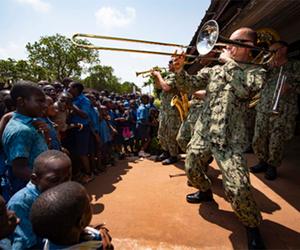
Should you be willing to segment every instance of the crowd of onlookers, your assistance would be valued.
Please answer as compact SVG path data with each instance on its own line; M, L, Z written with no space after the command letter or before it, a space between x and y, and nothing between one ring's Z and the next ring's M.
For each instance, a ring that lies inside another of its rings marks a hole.
M6 220L11 227L17 226L15 230L0 236L0 248L7 243L1 239L8 237L14 249L21 249L42 246L41 239L48 239L48 249L55 249L62 245L72 245L86 241L81 239L82 233L93 236L87 239L108 239L107 230L102 228L102 237L84 229L89 223L91 219L90 207L86 203L87 192L78 183L85 184L93 180L95 175L105 172L110 167L115 165L115 160L121 160L129 156L149 157L149 153L156 154L160 152L156 137L158 126L158 110L154 103L154 97L135 93L122 95L86 88L80 83L67 78L61 83L56 82L51 84L45 81L34 83L24 81L14 84L11 88L0 90L0 134L2 139L0 155L0 173L1 183L0 196L1 223ZM87 216L77 229L78 236L73 235L71 230L84 214ZM19 219L6 213L5 203L9 209L14 211ZM59 218L63 218L65 226L59 225L56 229ZM77 204L75 210L71 208L73 203ZM63 200L53 203L53 199ZM72 197L71 192L77 193Z

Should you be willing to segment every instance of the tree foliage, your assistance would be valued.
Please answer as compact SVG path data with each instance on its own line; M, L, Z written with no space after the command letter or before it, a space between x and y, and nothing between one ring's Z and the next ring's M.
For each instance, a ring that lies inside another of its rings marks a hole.
M95 50L89 50L77 47L72 43L70 39L58 34L52 36L48 36L42 37L39 41L32 43L28 43L26 46L28 53L29 62L33 65L35 65L46 69L46 79L51 81L56 80L62 81L64 77L79 78L81 75L84 68L84 64L89 64L100 63L98 56L98 52ZM80 41L85 44L89 44L85 41Z
M25 46L28 52L28 60L21 60L17 61L10 58L6 60L0 60L0 83L8 84L20 80L30 80L36 82L43 80L47 80L50 82L57 81L61 81L66 77L82 81L86 87L93 88L99 90L106 90L119 93L127 93L132 92L134 87L137 92L141 90L132 82L127 82L121 83L120 79L115 75L112 67L100 65L100 61L96 50L92 50L80 48L74 45L71 40L64 36L57 34L55 35L42 37L37 41L33 43L29 43ZM79 41L84 44L89 44L84 40ZM86 77L82 79L83 72Z
M87 87L96 89L100 91L103 90L107 90L111 92L124 93L129 93L133 91L133 86L135 86L137 92L141 90L133 83L131 82L125 82L121 84L119 79L114 75L114 71L112 67L107 66L95 65L88 70L88 75L83 81L83 82Z

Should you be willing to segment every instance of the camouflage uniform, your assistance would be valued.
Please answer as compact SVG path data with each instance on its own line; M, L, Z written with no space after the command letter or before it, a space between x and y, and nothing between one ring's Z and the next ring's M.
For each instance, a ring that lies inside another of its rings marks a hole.
M167 92L162 91L160 99L161 99L161 104L159 116L159 121L158 138L161 145L162 149L169 152L171 156L178 156L178 145L176 141L176 137L181 124L179 113L176 107L172 107L170 103L174 95L180 96L179 92L175 86L175 75L171 73L165 78L165 82L173 88Z
M290 85L293 88L279 98L279 114L277 115L272 114L273 98L274 93L280 69L279 67L269 70L267 77L267 81L261 93L261 97L256 109L257 113L255 127L255 133L252 145L255 153L259 160L267 163L272 166L277 167L281 164L283 157L283 151L285 143L287 140L291 139L294 134L295 126L296 124L295 119L298 112L297 101L297 94L300 94L300 62L291 61L284 65L282 73L287 75L286 83Z
M186 150L188 144L192 137L194 131L194 127L197 120L203 107L203 100L201 100L195 97L193 97L190 103L190 107L189 110L188 115L181 125L176 138L178 144L184 153Z
M258 87L262 85L264 78L265 70L254 66L238 64L234 62L228 62L223 65L218 65L211 68L204 68L195 76L190 76L183 72L177 75L177 84L187 88L195 88L194 91L206 87L206 98L204 102L203 112L201 112L195 126L194 134L188 145L186 162L185 166L187 175L193 186L204 192L211 188L211 182L205 172L206 167L209 159L213 155L222 173L223 185L227 196L236 214L240 220L245 226L255 227L261 222L261 214L257 207L250 189L249 172L243 152L247 146L246 119L245 111L247 110L250 98L258 91Z

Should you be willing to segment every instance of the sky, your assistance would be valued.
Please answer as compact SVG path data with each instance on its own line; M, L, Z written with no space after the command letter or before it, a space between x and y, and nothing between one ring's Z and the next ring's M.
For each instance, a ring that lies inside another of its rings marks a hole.
M0 59L12 58L17 60L22 59L27 59L25 45L39 40L41 36L46 36L58 34L71 38L74 33L86 33L111 36L188 45L195 33L210 4L210 0L112 0L0 0ZM107 51L99 51L101 65L111 66L114 70L114 74L119 78L121 82L128 81L133 82L140 88L146 80L141 77L136 77L136 72L148 70L155 66L166 67L170 58L169 56L141 54ZM172 52L177 48L167 48L141 44L132 44L100 40L90 40L94 44L100 46L123 47L147 50L153 50ZM145 94L152 89L143 88Z

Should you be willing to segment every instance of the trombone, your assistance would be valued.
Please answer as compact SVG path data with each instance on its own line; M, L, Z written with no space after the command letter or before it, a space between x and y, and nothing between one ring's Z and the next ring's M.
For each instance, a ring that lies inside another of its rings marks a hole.
M118 41L125 42L138 43L158 45L168 47L175 47L183 49L187 49L196 48L198 52L199 56L188 54L184 55L188 58L194 58L193 63L203 58L210 60L219 60L216 58L204 58L208 53L212 51L220 53L221 51L214 48L216 46L225 47L223 46L233 45L241 47L249 48L253 50L259 51L259 55L263 57L259 64L266 64L271 60L273 56L273 52L269 50L263 48L245 44L241 42L231 40L223 37L219 35L219 28L218 23L214 20L209 20L202 26L198 34L195 46L184 45L172 43L159 42L143 40L98 35L89 34L77 33L73 35L71 40L73 44L79 47L87 49L105 50L125 52L141 53L161 55L174 56L174 53L160 51L142 50L132 49L126 48L108 47L98 46L91 44L87 44L77 38L87 38Z
M175 54L173 53L160 51L142 50L123 48L110 47L96 46L92 44L88 44L80 43L81 41L76 39L80 37L85 38L99 39L106 40L120 41L124 42L139 43L157 45L169 47L175 47L183 49L192 48L192 46L181 45L181 44L170 43L151 41L135 39L124 38L108 36L97 35L89 34L77 33L73 35L71 40L73 44L79 47L87 49L103 50L118 51L123 52L144 53L149 54L164 55L171 56ZM188 55L188 57L196 58L195 57L197 56L193 55Z

